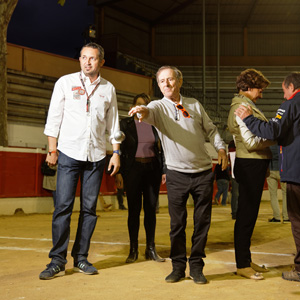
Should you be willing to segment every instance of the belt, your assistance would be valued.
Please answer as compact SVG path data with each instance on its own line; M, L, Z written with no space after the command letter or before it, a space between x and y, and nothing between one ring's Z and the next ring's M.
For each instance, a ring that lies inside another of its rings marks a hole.
M150 163L154 161L155 159L155 157L136 157L135 160L136 162L143 163Z

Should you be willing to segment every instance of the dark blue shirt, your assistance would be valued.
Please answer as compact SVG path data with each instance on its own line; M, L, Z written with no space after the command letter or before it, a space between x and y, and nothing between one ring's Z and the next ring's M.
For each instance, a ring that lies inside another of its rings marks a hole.
M284 102L278 109L275 117L268 122L262 121L252 116L254 115L249 116L243 120L251 132L256 135L271 140L277 140L279 147L279 169L281 177L281 181L286 182L300 183L300 93L298 92L290 99Z

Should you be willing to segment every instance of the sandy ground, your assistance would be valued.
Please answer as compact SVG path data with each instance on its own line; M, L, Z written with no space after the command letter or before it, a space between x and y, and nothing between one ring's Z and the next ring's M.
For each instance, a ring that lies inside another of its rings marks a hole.
M127 229L127 211L99 212L99 218L90 249L89 259L99 270L99 274L91 276L72 272L73 261L69 252L65 276L45 281L39 280L39 274L49 262L48 253L51 247L51 214L44 214L4 216L0 217L0 264L1 300L17 300L21 299L38 300L57 299L61 300L92 299L116 300L147 299L185 300L196 299L252 299L277 300L300 299L300 283L286 281L281 278L282 270L291 270L295 248L289 224L267 223L268 218L272 217L270 203L263 200L261 207L258 220L252 240L252 255L253 261L259 264L264 264L270 268L270 272L265 274L265 280L257 281L242 278L234 274L235 270L233 243L233 230L234 222L231 218L229 204L227 207L213 206L212 223L207 244L204 274L210 282L205 285L197 285L188 277L183 281L173 284L167 283L163 280L171 272L171 263L169 259L163 263L158 263L151 261L145 261L144 255L145 245L145 239L144 228L140 230L140 244L138 261L132 264L124 264L129 251L129 245ZM169 219L167 208L161 208L157 218L156 244L159 254L164 257L169 257ZM187 231L187 248L189 253L191 242L193 209L189 208ZM77 224L78 214L74 213L72 217L70 246L69 251L73 243Z

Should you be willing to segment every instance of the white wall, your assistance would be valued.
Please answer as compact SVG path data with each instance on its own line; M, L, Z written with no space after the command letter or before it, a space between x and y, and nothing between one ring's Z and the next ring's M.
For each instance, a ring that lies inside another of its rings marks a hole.
M43 148L47 148L47 138L43 133L44 127L15 124L8 123L8 146L21 147Z

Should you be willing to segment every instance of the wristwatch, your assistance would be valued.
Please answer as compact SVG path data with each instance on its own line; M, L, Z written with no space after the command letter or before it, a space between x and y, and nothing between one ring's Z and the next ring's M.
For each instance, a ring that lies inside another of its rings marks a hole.
M119 155L120 155L120 150L114 150L113 153L115 153Z

